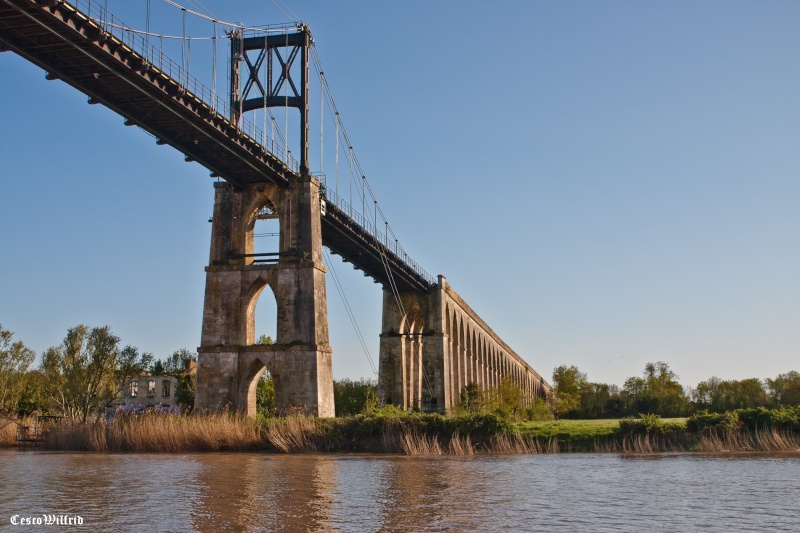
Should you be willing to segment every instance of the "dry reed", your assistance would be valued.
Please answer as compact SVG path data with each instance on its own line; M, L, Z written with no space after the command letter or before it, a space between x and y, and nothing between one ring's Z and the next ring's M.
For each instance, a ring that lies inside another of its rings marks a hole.
M401 434L399 442L401 452L406 455L442 455L442 448L436 435L431 436L425 435L419 435L409 430Z
M264 438L269 446L278 451L285 453L305 453L318 451L317 443L322 435L322 430L316 418L301 416L295 416L286 418L272 419L267 420L263 433Z
M463 437L457 432L451 438L447 448L447 453L451 455L472 455L476 453L469 434Z
M559 445L557 439L553 438L548 439L526 438L522 436L518 433L497 435L492 438L486 451L487 453L502 454L532 454L559 453Z
M220 413L196 417L182 417L151 415L118 418L106 423L101 420L90 424L71 423L67 422L57 426L47 433L47 448L65 450L85 450L101 452L175 452L198 451L244 451L260 449L264 446L259 429L255 421L231 414Z
M778 430L766 430L749 433L745 432L727 433L720 434L712 431L699 437L699 451L710 452L800 452L800 437L795 433Z
M11 447L17 445L17 424L11 419L0 417L0 447Z
M111 421L82 424L65 422L51 429L47 436L47 447L51 449L108 452L252 451L261 450L286 453L337 452L374 452L413 455L535 454L570 452L575 448L584 451L644 454L689 451L720 452L758 451L763 452L800 452L800 434L775 430L734 433L675 434L667 435L653 434L630 435L595 442L587 447L587 442L559 442L557 438L524 437L518 432L499 433L492 435L424 430L405 423L402 419L390 420L383 425L365 427L356 419L322 419L300 416L266 420L261 426L254 420L226 413L182 417L151 415L118 418ZM15 425L10 423L0 428L1 443L15 444Z

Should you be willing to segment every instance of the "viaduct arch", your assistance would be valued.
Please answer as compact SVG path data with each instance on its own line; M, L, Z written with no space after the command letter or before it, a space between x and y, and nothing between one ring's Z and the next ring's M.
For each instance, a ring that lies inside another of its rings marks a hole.
M379 395L383 401L401 408L447 413L459 402L460 391L469 384L476 383L482 391L499 386L504 379L509 379L522 390L524 406L530 406L534 397L544 398L551 386L494 332L456 292L447 282L445 276L439 276L438 285L426 293L401 293L397 295L384 288L382 331L380 341Z

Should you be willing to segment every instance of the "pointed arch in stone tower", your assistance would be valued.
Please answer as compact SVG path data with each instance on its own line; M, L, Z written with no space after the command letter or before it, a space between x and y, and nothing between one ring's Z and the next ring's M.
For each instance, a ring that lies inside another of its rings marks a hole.
M331 351L329 344L325 276L322 255L319 181L307 175L296 180L294 187L284 188L268 183L252 184L241 190L225 182L216 183L210 258L207 272L201 343L198 360L198 371L195 406L200 410L232 408L249 415L255 414L255 383L264 367L269 369L275 381L276 407L279 412L299 411L325 417L334 416ZM277 337L272 345L255 345L255 308L259 296L267 285L273 291L277 306ZM275 254L254 254L253 231L259 217L279 218L279 251Z

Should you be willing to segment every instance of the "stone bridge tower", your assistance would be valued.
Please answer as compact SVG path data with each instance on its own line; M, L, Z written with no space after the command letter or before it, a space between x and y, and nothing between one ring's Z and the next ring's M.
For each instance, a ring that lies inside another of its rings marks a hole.
M275 381L276 407L280 413L296 410L323 417L334 416L331 349L329 345L325 277L322 255L319 182L306 174L297 179L290 189L267 183L252 184L241 190L225 182L215 183L215 192L210 259L207 269L204 309L195 405L199 409L234 408L247 415L255 415L256 382L266 366ZM267 286L273 291L277 305L277 340L273 345L255 345L255 310L258 297ZM262 218L278 218L280 228L279 251L268 264L259 264L260 257L255 255L253 234L256 221Z
M274 378L276 409L282 413L296 410L323 417L334 417L331 350L329 345L325 278L322 251L320 183L309 174L308 163L309 56L310 32L304 24L292 33L262 37L246 37L239 31L231 32L230 121L238 124L242 113L265 107L288 106L298 109L300 116L300 172L292 176L288 187L270 183L231 184L216 182L210 258L207 275L195 405L198 409L234 408L250 416L255 415L256 388L258 379L266 366ZM272 345L255 345L255 309L259 296L266 287L273 291L277 305L277 338ZM254 254L254 227L259 219L277 219L279 223L279 251L274 254ZM287 60L279 76L273 76L273 55L284 65L278 51L285 47ZM299 79L294 79L292 65L295 57L300 57ZM247 58L247 52L258 52L258 58L253 63ZM267 70L263 76L258 75L266 57ZM265 77L266 85L252 82ZM246 65L248 73L240 72L241 65Z

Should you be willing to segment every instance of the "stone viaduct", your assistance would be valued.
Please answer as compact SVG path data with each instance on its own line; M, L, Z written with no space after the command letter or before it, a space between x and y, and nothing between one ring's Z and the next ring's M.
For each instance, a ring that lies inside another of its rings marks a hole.
M216 179L214 205L209 265L207 271L195 406L199 409L233 408L251 416L255 411L256 382L266 367L275 379L276 407L282 412L297 410L325 417L334 416L331 348L329 342L323 244L385 287L379 359L379 391L384 402L407 408L449 413L464 386L475 383L485 390L508 378L525 392L525 402L546 394L550 386L518 355L508 347L440 276L437 282L400 248L396 239L377 229L377 200L371 221L364 213L364 194L360 213L309 173L309 49L313 41L307 25L286 26L284 34L249 36L231 31L230 102L221 104L214 94L153 46L150 41L118 24L108 24L111 15L98 3L87 0L80 7L61 0L0 0L0 52L10 50L47 71L47 80L61 80L87 95L89 104L106 106L123 117L127 126L137 126L154 137L157 145L169 145L182 153L187 161L204 165ZM245 111L275 106L296 107L300 116L299 164L286 154L283 158L240 119ZM277 302L277 338L274 345L255 344L255 308L260 294L269 287ZM280 229L278 252L254 254L254 226L262 219L277 219ZM266 86L255 82L267 56ZM260 54L254 63L247 58L247 52ZM282 65L273 75L272 65Z
M334 416L331 349L328 337L325 268L322 261L321 206L323 200L317 179L307 177L288 190L271 184L253 184L240 191L225 182L216 183L210 261L208 266L199 363L196 404L198 408L234 407L249 415L255 414L256 383L265 367L275 379L276 406L282 413L296 409L324 416ZM497 335L448 284L444 276L439 276L437 284L427 292L384 290L379 360L379 391L382 401L402 408L447 413L459 402L460 392L467 384L476 383L483 390L499 386L505 378L521 389L528 406L534 397L544 397L550 385ZM274 345L256 345L255 310L259 296L267 286L274 293L277 306L277 338ZM280 230L280 250L269 264L257 264L258 254L254 254L253 235L257 219L278 218Z
M525 403L528 407L534 397L545 397L550 385L488 326L440 275L437 286L426 293L403 293L397 298L390 290L384 290L382 329L380 340L379 387L381 399L404 409L419 408L424 411L448 412L459 402L461 389L474 382L482 390L499 387L503 380L509 380L523 391Z

